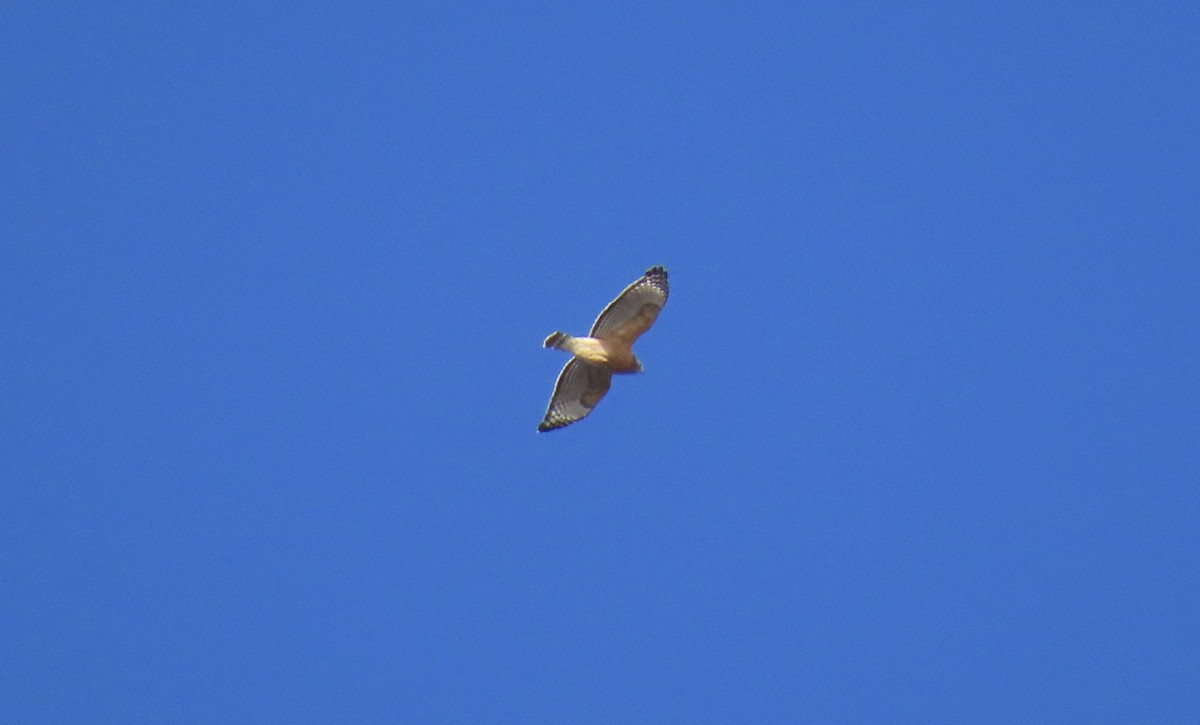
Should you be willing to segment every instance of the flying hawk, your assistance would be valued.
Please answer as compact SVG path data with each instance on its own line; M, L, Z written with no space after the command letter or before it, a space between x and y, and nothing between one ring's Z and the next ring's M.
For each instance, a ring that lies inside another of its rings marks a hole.
M605 307L596 320L587 337L576 337L557 331L547 337L543 346L568 351L572 356L559 374L548 408L537 430L546 431L564 427L587 416L608 391L613 374L642 372L642 365L631 349L633 344L654 322L668 298L668 274L663 266L655 266L648 270Z

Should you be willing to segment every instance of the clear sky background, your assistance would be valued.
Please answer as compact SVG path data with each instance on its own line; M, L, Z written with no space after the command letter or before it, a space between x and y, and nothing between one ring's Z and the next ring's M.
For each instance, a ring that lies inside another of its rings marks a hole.
M0 335L0 720L7 722L484 722L1196 722L1200 707L1200 11L1194 3L650 3L41 3L10 4L0 15ZM619 379L592 417L559 432L535 432L565 355L540 346L555 328L581 334L618 290L656 263L671 271L672 299L637 349L648 372Z

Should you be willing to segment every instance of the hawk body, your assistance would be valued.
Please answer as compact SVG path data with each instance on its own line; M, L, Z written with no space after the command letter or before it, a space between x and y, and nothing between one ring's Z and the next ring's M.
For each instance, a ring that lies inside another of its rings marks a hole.
M656 266L648 270L605 307L596 320L587 337L574 337L562 332L554 332L544 340L544 347L568 351L572 356L559 374L548 408L537 430L546 431L563 427L587 416L608 390L614 373L634 373L642 371L642 365L632 350L633 342L653 324L666 301L669 291L666 268Z
M633 373L642 372L642 365L628 346L607 342L601 339L590 337L574 337L561 332L554 332L544 342L545 347L564 350L585 361L606 366L614 373Z

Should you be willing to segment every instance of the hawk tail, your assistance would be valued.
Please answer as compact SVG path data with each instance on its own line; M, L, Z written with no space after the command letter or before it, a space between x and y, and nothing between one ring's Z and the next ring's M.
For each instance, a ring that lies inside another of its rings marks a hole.
M570 351L568 344L572 337L569 335L560 331L555 331L544 340L544 347Z

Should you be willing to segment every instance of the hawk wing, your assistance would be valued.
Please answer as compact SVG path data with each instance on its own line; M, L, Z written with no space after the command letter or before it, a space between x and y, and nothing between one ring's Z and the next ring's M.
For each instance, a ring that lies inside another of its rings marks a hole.
M573 357L564 367L559 375L543 421L538 426L538 431L547 431L566 426L587 416L608 391L611 383L612 371L604 366L598 365Z
M667 272L662 266L656 266L646 271L643 276L631 284L615 299L604 308L593 325L589 337L619 341L630 345L653 324L667 299L669 290Z

